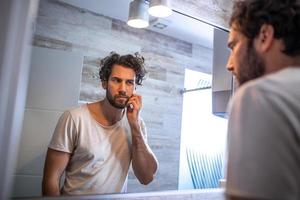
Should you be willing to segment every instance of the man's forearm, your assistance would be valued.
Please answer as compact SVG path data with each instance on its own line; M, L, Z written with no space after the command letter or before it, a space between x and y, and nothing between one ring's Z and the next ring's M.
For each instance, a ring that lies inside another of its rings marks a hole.
M42 185L42 192L43 196L58 196L60 195L59 180L54 180L44 179Z
M157 161L153 153L149 147L146 143L143 137L139 126L131 126L132 134L132 165L134 172L136 176L142 184L146 184L150 183L153 179L153 177L157 169Z

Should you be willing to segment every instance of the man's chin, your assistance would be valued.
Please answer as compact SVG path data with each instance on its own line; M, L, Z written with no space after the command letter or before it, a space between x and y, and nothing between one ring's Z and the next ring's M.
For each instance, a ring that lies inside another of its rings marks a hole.
M117 101L111 101L109 98L108 101L112 107L116 108L117 109L124 109L126 107L126 103L120 103L122 104L115 102Z
M123 109L127 106L123 104L119 104L113 103L115 104L110 104L115 108L119 109Z

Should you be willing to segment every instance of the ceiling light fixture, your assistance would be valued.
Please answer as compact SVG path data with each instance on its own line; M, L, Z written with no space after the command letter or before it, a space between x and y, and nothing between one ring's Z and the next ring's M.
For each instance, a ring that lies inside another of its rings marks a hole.
M172 9L170 7L170 1L168 0L150 0L150 4L149 9L148 11L150 15L157 17L167 17L171 15L172 13Z
M144 0L132 0L134 1L130 2L129 11L129 15L127 23L130 26L136 28L145 28L149 26L149 13L148 15L149 4Z

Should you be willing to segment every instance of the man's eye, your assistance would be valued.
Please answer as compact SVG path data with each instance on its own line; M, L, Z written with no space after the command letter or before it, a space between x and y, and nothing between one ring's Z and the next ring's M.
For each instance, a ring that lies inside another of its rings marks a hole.
M113 82L117 83L122 82L118 79L112 79Z
M128 86L129 85L133 85L135 83L132 81L127 81Z
M230 42L229 46L228 44L228 49L231 51L233 51L236 45L236 42Z

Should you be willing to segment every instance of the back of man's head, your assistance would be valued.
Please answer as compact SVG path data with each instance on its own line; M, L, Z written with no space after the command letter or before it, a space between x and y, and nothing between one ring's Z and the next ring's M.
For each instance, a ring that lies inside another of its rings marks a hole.
M300 55L300 0L244 0L235 2L232 15L230 21L230 26L235 25L238 31L250 39L254 39L259 33L261 26L265 24L272 25L274 29L274 35L276 39L280 39L284 42L285 48L283 52L287 55L292 56Z

